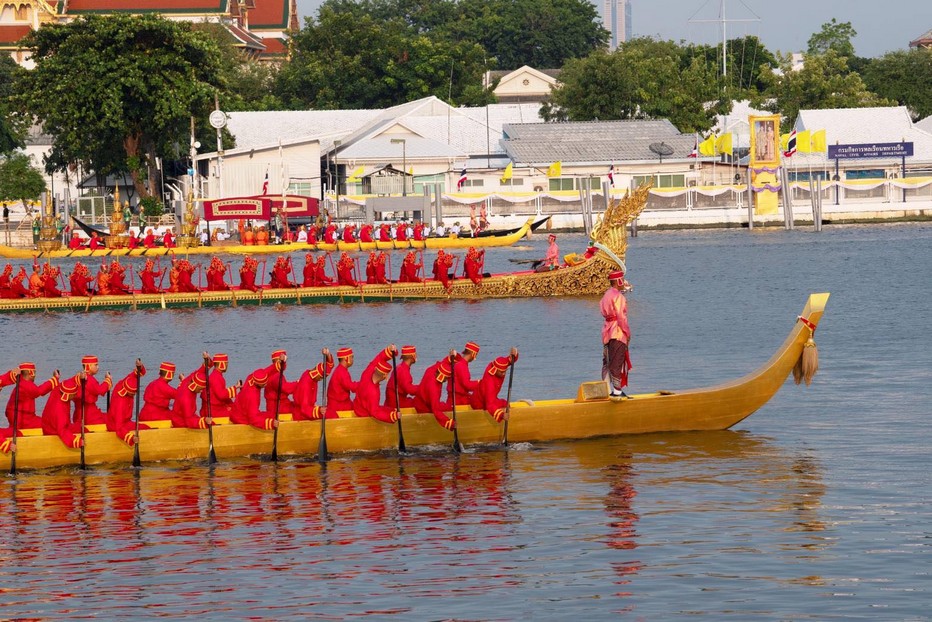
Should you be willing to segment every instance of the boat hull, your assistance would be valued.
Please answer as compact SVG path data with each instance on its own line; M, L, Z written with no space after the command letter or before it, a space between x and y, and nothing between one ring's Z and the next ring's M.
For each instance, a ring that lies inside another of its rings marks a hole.
M664 391L633 395L630 399L618 401L607 398L604 382L583 383L574 399L512 402L508 433L508 442L540 442L645 433L723 430L734 426L764 405L782 386L800 357L810 333L804 323L797 322L787 339L766 363L742 378L708 388ZM392 450L398 446L397 427L368 418L358 418L343 412L341 418L326 421L326 438L330 453ZM205 430L160 428L140 431L140 457L145 462L173 460L207 460L208 435ZM273 433L242 425L226 424L214 427L214 446L219 460L270 453ZM29 435L18 439L18 466L33 469L79 464L80 450L66 448L57 437L34 435L36 431L28 431ZM279 455L309 455L315 453L320 439L320 421L291 421L284 415L277 438ZM439 426L432 415L404 410L402 420L406 445L410 448L451 444L452 434ZM486 412L466 410L457 412L459 438L463 444L494 444L500 441L502 429ZM111 432L88 432L85 459L88 464L130 463L134 452ZM818 326L829 294L812 294L801 316Z

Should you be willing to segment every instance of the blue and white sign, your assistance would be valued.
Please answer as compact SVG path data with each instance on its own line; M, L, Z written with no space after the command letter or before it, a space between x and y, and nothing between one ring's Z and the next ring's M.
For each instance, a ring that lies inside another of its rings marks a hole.
M914 150L914 142L898 142L896 143L879 143L839 145L828 145L828 159L890 158L897 158L913 156Z

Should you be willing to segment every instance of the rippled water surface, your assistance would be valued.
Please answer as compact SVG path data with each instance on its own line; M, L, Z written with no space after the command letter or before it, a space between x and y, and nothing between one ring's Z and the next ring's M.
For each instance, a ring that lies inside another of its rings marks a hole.
M217 464L157 464L27 473L0 481L0 618L111 619L154 617L256 618L559 619L662 619L685 614L720 619L928 619L932 488L929 475L932 347L928 326L932 302L932 225L915 224L788 231L777 230L646 233L629 242L629 275L637 287L629 299L634 338L632 392L695 387L735 378L760 365L785 338L810 291L833 293L818 333L821 369L810 388L787 384L770 403L730 432L640 436L499 448L477 447L458 457L442 446L400 457L390 454L341 456L322 469L309 453L278 464L249 460ZM36 361L42 377L55 368L72 374L84 353L97 353L103 367L123 376L139 355L153 368L165 357L193 370L203 349L230 352L232 380L266 364L271 349L288 347L290 370L316 364L321 346L354 346L360 367L385 343L416 343L421 353L419 369L470 338L481 343L480 365L514 345L522 351L515 375L514 397L540 399L574 395L576 385L599 374L598 300L585 298L151 312L1 316L4 370L22 358ZM491 269L511 269L509 260L540 257L546 242L536 239L517 248L489 250ZM563 251L581 250L581 235L560 238Z

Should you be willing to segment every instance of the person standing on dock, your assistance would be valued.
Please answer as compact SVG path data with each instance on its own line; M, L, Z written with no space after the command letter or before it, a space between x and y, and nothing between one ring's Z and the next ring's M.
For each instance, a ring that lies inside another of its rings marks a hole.
M610 287L600 300L600 310L604 320L602 331L603 353L602 377L610 382L610 397L627 397L623 390L627 386L628 374L631 368L629 350L629 345L631 334L627 316L627 304L623 292L625 285L625 271L617 270L609 273Z

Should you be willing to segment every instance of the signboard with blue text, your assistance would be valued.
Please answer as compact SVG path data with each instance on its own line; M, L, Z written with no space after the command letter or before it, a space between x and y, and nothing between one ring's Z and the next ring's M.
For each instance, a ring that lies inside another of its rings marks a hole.
M897 158L913 156L914 150L914 142L898 142L894 143L842 144L828 146L828 159L890 158Z

